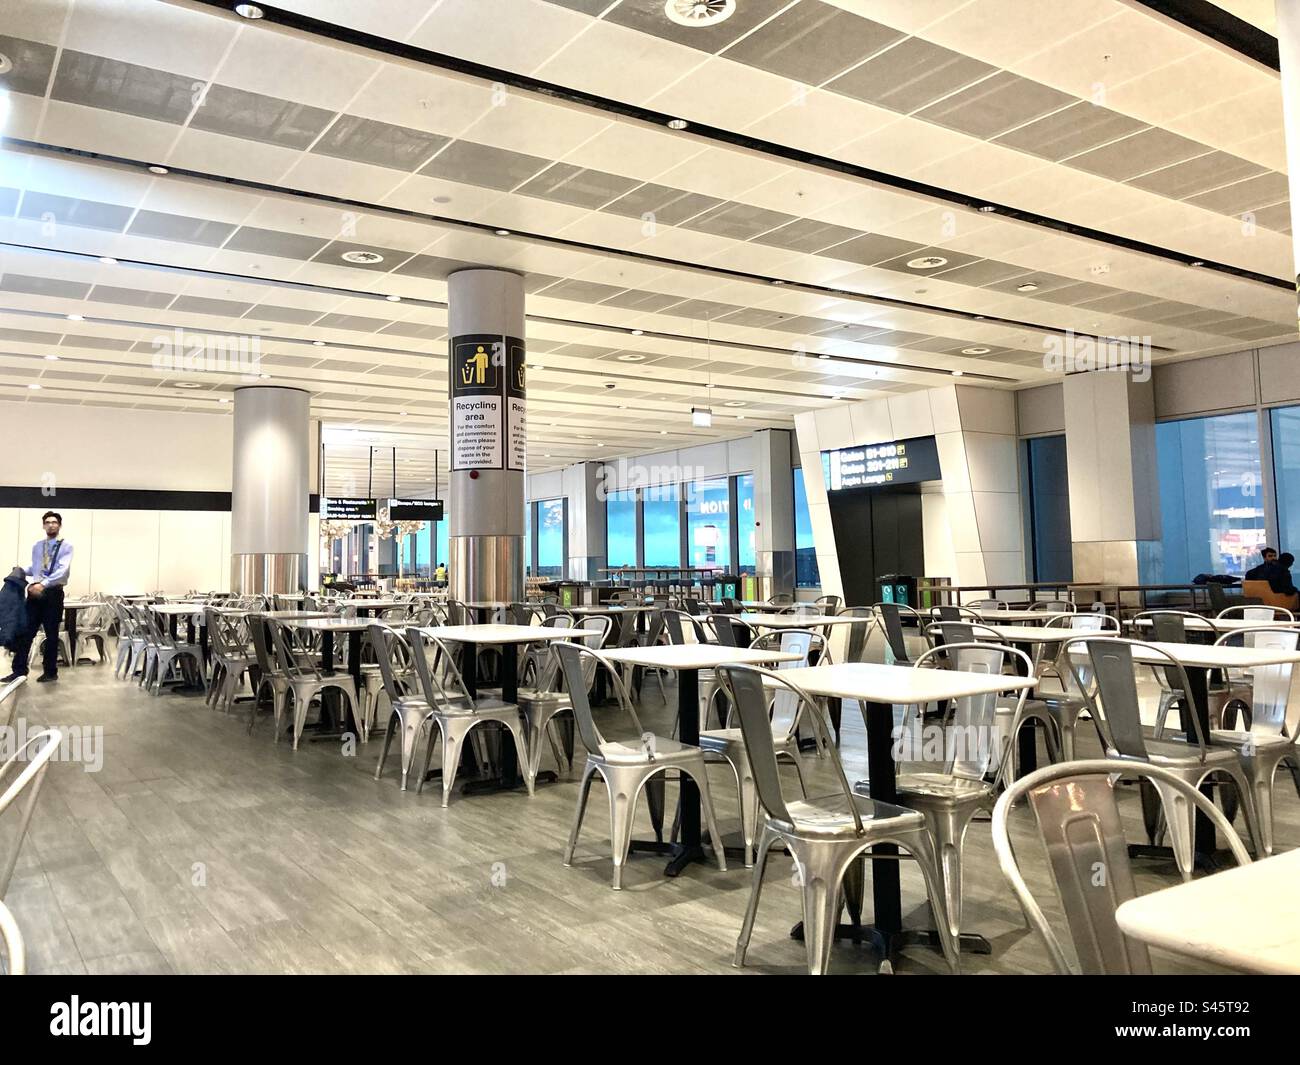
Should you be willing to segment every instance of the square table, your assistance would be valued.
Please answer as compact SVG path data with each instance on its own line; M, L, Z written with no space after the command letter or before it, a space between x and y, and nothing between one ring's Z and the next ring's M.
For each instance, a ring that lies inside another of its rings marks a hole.
M509 624L457 625L433 626L420 628L421 633L461 645L460 671L471 698L478 695L477 651L480 645L497 646L502 650L501 674L503 702L518 703L518 645L557 640L582 638L590 634L583 629ZM465 793L514 789L522 785L513 744L502 743L501 772L492 780L466 782Z
M930 669L868 663L846 663L834 665L782 669L781 676L810 694L859 701L865 719L869 778L866 782L871 799L894 804L898 802L893 730L893 706L936 703L972 695L1033 688L1036 677L980 674L948 669ZM916 942L940 949L936 932L925 930L903 930L897 844L880 844L872 849L872 855L886 856L872 871L874 925L841 925L838 935L855 939L870 938L891 963L900 947ZM988 954L988 944L980 937L962 933L962 944Z
M1293 628L1300 627L1300 621L1271 621L1267 620L1255 621L1239 618L1208 619L1198 616L1182 618L1186 631L1214 633L1221 635L1231 632L1254 628ZM1132 626L1149 630L1155 623L1150 617L1133 620L1128 623Z
M1295 888L1300 879L1300 850L1293 850L1126 901L1115 911L1118 924L1126 935L1164 949L1249 973L1275 975L1300 975L1300 909L1295 902Z
M64 600L63 607L64 614L63 618L64 628L69 640L70 656L70 666L74 666L78 663L77 647L79 611L105 605L107 604L92 600Z
M987 608L964 608L968 610L972 609L986 621L1002 622L1014 624L1021 623L1042 623L1055 616L1072 613L1067 611L1036 610L1016 608L1011 608L1003 610Z
M386 625L387 623L364 617L348 619L306 611L268 611L252 614L254 618L274 620L291 627L322 633L321 650L323 673L334 674L334 633L342 633L348 635L348 671L354 682L354 689L359 703L363 689L361 670L362 635L374 624ZM354 735L361 736L360 721L353 720ZM361 707L357 705L355 709L358 713Z
M684 745L699 746L699 699L698 675L700 669L713 669L726 664L767 665L774 663L797 661L804 657L799 652L728 647L714 644L687 643L679 645L661 645L612 649L602 653L608 661L630 665L667 668L678 673L678 738ZM705 860L701 842L700 807L698 787L683 773L680 785L681 825L681 842L677 844L633 840L630 849L670 855L671 859L665 869L665 876L676 876L692 862ZM722 840L714 840L714 846L723 847Z
M178 622L181 617L187 617L186 642L193 645L197 642L201 650L204 670L209 663L209 642L204 611L206 603L193 603L169 602L162 604L152 604L148 607L151 611L168 619L169 635L174 641L178 639Z

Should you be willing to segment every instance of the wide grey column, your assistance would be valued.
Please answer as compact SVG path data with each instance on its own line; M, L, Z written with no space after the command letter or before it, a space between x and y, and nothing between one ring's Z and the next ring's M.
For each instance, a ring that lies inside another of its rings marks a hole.
M269 386L252 386L235 390L234 405L231 547L232 555L231 589L238 594L305 592L308 578L310 468L309 393L299 389Z
M790 430L764 429L752 433L754 477L753 503L757 594L762 599L777 594L793 594L795 590L795 545L792 446Z
M1064 378L1063 385L1074 581L1126 585L1162 582L1162 552L1158 477L1155 458L1154 398L1151 380L1136 382L1129 373L1108 370L1071 374Z
M501 467L458 468L456 397L451 396L451 449L449 555L449 585L452 596L463 601L519 601L524 594L524 469L510 469L510 439L505 422L509 416L504 398L501 405ZM503 346L496 353L496 367L503 377L511 364L505 345L510 339L524 341L524 297L523 276L498 269L469 268L448 276L449 360L449 394L454 391L457 358L454 348L458 337L481 336L499 337Z
M1300 290L1300 226L1297 214L1300 210L1300 0L1276 0L1276 28L1279 45L1286 151L1288 166L1294 264L1297 287Z

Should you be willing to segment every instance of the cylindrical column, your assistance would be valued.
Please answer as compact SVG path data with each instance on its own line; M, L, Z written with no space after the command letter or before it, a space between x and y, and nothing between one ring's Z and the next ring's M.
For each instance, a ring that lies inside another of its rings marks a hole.
M298 592L307 590L309 535L310 455L309 394L301 389L267 386L251 386L235 390L234 411L231 542L232 559L231 588L237 594Z
M523 277L499 269L473 268L452 273L448 279L450 430L451 460L449 551L449 586L453 597L466 601L516 601L523 598L524 481L526 460L526 411Z
M1297 213L1300 209L1300 0L1276 0L1276 28L1279 46L1281 82L1283 101L1285 141L1288 166L1293 246L1293 264L1299 290L1300 288L1300 227L1297 223Z

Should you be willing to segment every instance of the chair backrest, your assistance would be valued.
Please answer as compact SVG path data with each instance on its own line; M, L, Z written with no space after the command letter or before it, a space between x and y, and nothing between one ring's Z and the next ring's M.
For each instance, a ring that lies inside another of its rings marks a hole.
M1292 611L1284 607L1263 605L1233 605L1218 611L1215 619L1230 619L1234 618L1264 624L1277 621L1291 621L1295 619Z
M1251 667L1251 701L1250 732L1260 736L1287 735L1294 739L1296 722L1287 718L1295 663L1286 662L1278 664ZM1264 627L1244 629L1222 635L1215 644L1239 643L1244 646L1261 649L1295 652L1300 644L1300 630Z
M413 626L406 629L406 638L413 665L426 701L430 707L437 709L446 708L452 700L460 700L473 707L475 702L470 696L450 649L443 641ZM434 662L429 662L428 649L430 645L435 649Z
M1051 600L1036 600L1031 603L1030 609L1036 611L1047 611L1054 614L1073 613L1077 611L1077 606L1071 600L1053 599Z
M707 620L712 627L720 645L731 647L748 647L756 635L755 630L747 623L735 616L728 614L715 613L709 615Z
M273 641L268 628L271 623L262 617L251 615L248 619L248 626L259 669L263 677L281 672L276 663L277 657Z
M605 669L611 690L615 693L621 710L633 723L638 736L646 737L622 678L617 669L599 652L571 641L557 641L556 653L559 658L579 735L588 751L597 753L605 740L594 720L588 695L594 672L583 667L588 660L593 661L595 669ZM646 743L647 752L653 761L654 748L652 743Z
M0 720L6 728L11 727L16 718L18 708L27 679L25 675L17 677L0 688Z
M1003 600L996 598L984 598L972 601L966 605L977 612L983 610L1009 610L1009 603Z
M1016 735L1028 689L1020 689L1009 729L1001 746L997 742L997 717L1000 692L967 695L948 700L944 724L943 764L937 767L931 762L924 763L926 771L942 773L967 780L982 781L992 767L997 765L1000 779L1007 764L1003 747ZM923 653L914 664L914 668L925 668L933 660L942 658L950 670L980 675L1000 676L1007 661L1018 657L1026 675L1032 674L1032 663L1028 655L1013 647L996 643L946 639L944 643ZM945 629L958 627L941 623Z
M4 899L29 825L48 764L57 750L63 735L56 729L44 729L29 737L0 767L0 819L12 806L16 811L16 828L7 831L8 843L0 853L0 903Z
M777 692L786 691L801 704L797 715L810 722L825 744L832 767L853 818L857 835L863 835L863 826L834 742L826 733L825 724L813 700L800 688L782 676L780 671L740 665L729 664L718 667L716 673L721 687L731 701L739 720L759 802L771 819L790 825L795 823L785 799L777 763L767 695L771 688L765 688L765 679Z
M700 626L694 615L680 610L666 609L662 613L670 644L678 645L689 642L686 638L687 626L695 634L697 642L707 642L703 637Z
M750 648L800 654L800 658L778 663L775 668L779 670L817 665L826 655L826 639L821 633L796 628L765 632L750 643ZM774 736L790 736L799 725L803 704L789 688L780 688L773 695L771 710L771 723Z
M839 610L837 616L860 618L862 622L844 626L847 630L844 659L845 663L857 663L865 661L866 647L871 627L870 620L875 617L871 607L847 607Z
M1199 790L1174 773L1146 763L1100 759L1064 763L1040 769L1011 784L995 804L992 825L993 840L1001 871L1013 890L1031 926L1041 938L1057 974L1119 975L1152 973L1147 946L1122 934L1114 914L1119 905L1137 895L1116 797L1116 777L1135 776L1161 782L1205 814L1227 840L1239 865L1251 862L1248 853L1225 816ZM1010 840L1008 820L1012 805L1028 795L1048 856L1049 867L1078 961L1074 967L1021 874Z
M896 603L882 602L875 604L872 608L879 620L879 624L885 636L888 648L896 664L910 664L903 628L903 610L907 609L919 622L921 616L915 611Z
M392 627L372 623L368 630L368 635L381 675L384 687L392 705L405 694L404 688L397 678L399 672L404 673L411 669L412 659L410 647L403 635Z
M274 619L266 619L271 635L271 643L280 672L289 678L308 677L319 679L321 675L313 657L294 654L293 636L288 626Z
M12 914L2 901L0 904L0 941L4 946L6 972L10 975L26 975L26 965L25 944L20 930Z
M1224 589L1221 585L1216 582L1210 582L1206 586L1211 607L1218 613L1218 616L1223 616L1223 611L1229 607L1228 598Z
M789 593L778 593L771 596L767 601L770 605L781 605L792 604L794 601L794 596Z

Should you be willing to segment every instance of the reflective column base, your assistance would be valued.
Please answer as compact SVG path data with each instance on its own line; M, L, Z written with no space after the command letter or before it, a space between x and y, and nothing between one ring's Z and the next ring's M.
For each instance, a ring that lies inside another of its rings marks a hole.
M239 595L262 594L287 594L307 591L307 554L283 553L277 554L261 553L232 554L231 591Z
M492 535L449 537L449 586L452 597L465 602L518 602L524 599L523 554L523 536Z

